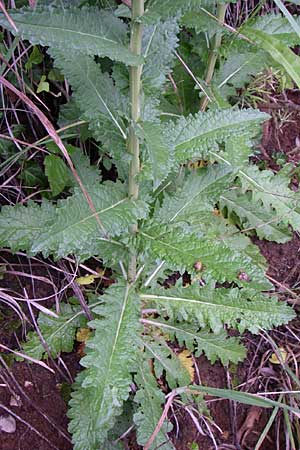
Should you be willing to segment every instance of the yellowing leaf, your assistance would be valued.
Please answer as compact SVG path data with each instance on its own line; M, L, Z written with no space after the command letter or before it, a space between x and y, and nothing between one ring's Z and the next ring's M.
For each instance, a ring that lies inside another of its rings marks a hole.
M209 163L208 161L204 160L196 160L198 161L193 161L188 163L188 168L190 169L194 169L206 167Z
M280 364L283 362L286 362L287 356L287 352L283 347L279 347L279 349L280 357L277 356L276 353L273 353L269 359L269 361L273 364L279 365Z
M99 275L94 274L86 275L85 276L76 278L75 281L80 285L89 285L93 283L97 278L101 278L104 276L105 272L105 270L98 268L96 270L98 274Z
M90 274L92 275L86 275L82 277L79 277L75 279L76 283L80 285L89 285L93 283L94 283L95 279L100 277L100 275L96 275Z
M183 350L178 356L180 362L187 371L189 373L191 381L195 380L194 379L195 370L193 366L193 361L191 355L191 353L187 350Z
M76 339L78 342L82 342L86 343L89 338L91 334L91 330L88 328L81 328L77 331L76 335Z

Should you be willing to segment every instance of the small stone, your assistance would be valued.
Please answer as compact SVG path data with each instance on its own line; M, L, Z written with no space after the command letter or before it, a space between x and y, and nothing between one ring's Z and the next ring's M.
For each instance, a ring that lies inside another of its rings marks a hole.
M29 381L25 381L24 386L26 388L33 387L33 383Z
M240 272L238 277L240 281L244 281L248 282L251 281L249 275L245 272Z
M14 433L16 430L16 422L15 418L9 415L10 416L0 416L0 430L7 433Z
M22 403L20 396L16 394L15 394L11 396L9 404L11 405L9 406L15 406L19 407L23 404Z
M194 269L197 271L202 271L203 269L203 265L201 261L197 261L194 265Z

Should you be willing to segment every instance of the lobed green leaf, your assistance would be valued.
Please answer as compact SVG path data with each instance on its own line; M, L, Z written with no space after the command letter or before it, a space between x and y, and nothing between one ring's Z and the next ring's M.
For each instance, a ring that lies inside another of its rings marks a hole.
M291 225L296 230L300 230L300 197L299 192L294 192L289 188L290 180L290 168L288 165L276 174L269 170L260 171L258 167L254 165L250 165L245 171L241 171L239 175L242 185L242 192L252 191L252 200L254 205L262 204L267 212L276 212L277 223L279 222L287 225Z
M160 124L156 123L146 122L141 123L142 129L142 133L150 162L151 170L151 178L153 181L153 190L157 189L162 182L166 179L172 169L174 165L174 149L170 147L164 138Z
M174 195L165 194L162 206L155 211L154 218L155 221L165 223L178 223L183 222L190 224L200 221L203 214L208 215L212 218L213 210L220 196L229 186L233 179L232 170L229 166L216 164L189 174L184 181L182 187L177 189Z
M183 163L194 158L203 159L211 159L213 151L219 151L219 144L224 143L230 139L239 137L245 141L245 137L249 140L258 134L261 125L268 117L268 115L259 111L251 109L244 110L232 109L225 109L216 111L200 112L187 117L182 117L174 122L169 122L166 126L164 132L166 137L175 147L175 158L178 163Z
M112 428L117 416L121 414L124 401L128 398L132 381L131 373L136 365L135 361L138 350L138 342L136 338L140 330L138 318L139 314L139 302L132 288L120 284L116 286L111 286L101 298L104 303L93 310L99 317L88 324L95 330L95 334L87 343L87 354L80 362L86 369L78 375L69 405L70 407L68 414L71 420L69 425L69 429L73 436L74 450L98 450L106 440L108 431Z
M188 229L184 229L178 226L170 226L159 225L148 229L141 229L140 233L144 241L144 246L149 248L149 257L155 257L166 262L167 266L175 270L186 271L190 273L195 272L195 267L196 263L201 264L201 274L204 280L208 280L212 279L221 282L229 281L234 282L239 285L248 285L259 290L270 289L270 283L266 280L264 268L260 261L258 262L252 257L251 253L244 249L234 248L230 239L228 241L220 235L214 236L207 236L205 232L201 233L192 232ZM240 276L241 273L247 273L247 282L243 281Z
M0 215L0 242L2 246L8 246L14 250L26 250L32 255L42 251L45 256L51 254L58 258L73 253L78 257L84 259L90 256L104 252L104 258L110 252L122 251L122 244L111 239L111 236L117 236L127 231L130 225L138 218L146 218L147 210L146 204L141 201L134 202L128 199L122 185L109 182L89 188L89 193L97 213L91 210L82 192L76 189L73 195L64 200L59 200L56 207L46 202L39 206L33 203L26 206L4 207ZM96 213L108 235L101 231L95 217Z
M92 122L92 127L95 128L102 121L106 119L113 124L118 134L120 133L124 140L126 137L125 126L120 116L127 116L127 101L114 85L112 78L107 73L103 73L100 66L88 55L79 54L74 51L63 52L60 50L50 49L49 52L55 61L55 65L62 71L71 85L74 92L72 97L82 113L82 117Z
M87 323L80 307L68 304L61 303L58 318L53 317L42 312L39 313L38 321L39 329L45 341L50 353L53 358L57 358L61 352L71 352L73 348L75 338L75 334L78 327L82 327ZM40 360L44 358L48 358L48 354L41 341L37 332L29 332L27 335L27 341L22 345L24 353L28 356Z
M142 62L141 58L133 54L128 48L127 29L126 25L113 14L113 13L95 8L68 8L64 9L44 6L34 9L10 10L9 14L18 31L16 32L14 28L2 12L0 16L0 25L9 30L16 35L28 40L32 43L55 48L65 52L72 51L87 55L96 55L109 57L110 59L123 62L128 65L137 65Z
M138 371L135 379L139 386L139 390L135 396L135 400L139 405L138 412L134 416L134 421L137 427L137 440L139 445L145 445L148 440L155 429L162 414L162 405L166 398L158 386L155 378L149 370L149 365L147 361L141 360L138 366ZM166 432L172 431L172 425L166 420L157 434L150 450L154 450L158 447L163 450L175 450Z
M275 210L264 207L261 202L255 201L248 195L242 194L236 190L233 190L223 194L220 198L220 205L221 209L226 208L229 214L235 215L239 217L244 228L250 231L255 231L257 235L260 239L265 239L279 243L284 243L291 239L291 233L286 226L282 226L281 222L287 222L276 214Z
M208 326L215 332L220 332L225 324L226 326L237 328L241 333L247 329L254 333L258 333L262 329L269 329L287 323L295 317L295 312L283 302L279 302L276 298L269 297L251 290L243 289L224 289L226 288L212 289L209 286L201 288L195 285L184 288L174 288L166 290L163 289L150 291L141 294L141 299L149 304L154 304L161 312L165 311L172 321L176 319L181 321L192 322L197 319L200 327Z
M161 319L153 319L147 320L147 324L159 328L173 338L176 338L180 345L185 345L191 352L195 352L195 343L196 345L196 356L200 356L203 351L212 364L214 364L218 358L226 366L230 361L236 364L244 359L246 355L246 349L240 344L238 339L228 337L226 332L222 330L218 333L212 333L206 330L199 331L199 325L191 323L187 324L183 323L174 323L170 321L165 321Z

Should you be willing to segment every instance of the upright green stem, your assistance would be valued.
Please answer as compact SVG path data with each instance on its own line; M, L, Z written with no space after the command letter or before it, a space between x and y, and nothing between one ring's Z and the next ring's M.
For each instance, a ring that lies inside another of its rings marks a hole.
M130 67L130 92L131 114L131 122L128 141L128 149L132 156L129 172L129 197L134 200L137 200L139 195L139 189L138 176L140 169L140 147L139 140L135 133L135 127L140 118L140 113L141 103L140 99L141 95L141 79L142 65L134 67ZM141 55L142 37L142 24L136 20L144 14L144 0L132 0L132 23L130 47L132 52L137 55ZM128 277L129 281L133 281L136 276L136 255L134 251L131 252L128 271ZM136 234L137 230L137 223L132 225L131 230L132 234Z
M210 84L213 77L214 72L216 63L218 56L218 52L221 45L222 35L221 33L217 33L215 37L209 57L205 81L208 86ZM223 23L225 19L226 10L227 6L226 4L218 4L217 11L217 18L219 22ZM208 103L208 99L206 95L201 99L200 106L200 110L205 112Z

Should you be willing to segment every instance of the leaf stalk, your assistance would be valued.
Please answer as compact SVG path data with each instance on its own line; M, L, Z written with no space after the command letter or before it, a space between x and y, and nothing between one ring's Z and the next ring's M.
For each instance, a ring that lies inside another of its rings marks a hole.
M131 114L131 122L129 130L128 145L128 150L131 155L131 161L129 171L129 197L133 200L137 200L139 195L139 188L138 175L140 171L140 144L139 139L136 134L136 126L140 119L141 101L141 81L142 65L134 67L130 66L130 92ZM138 19L144 14L144 0L132 0L132 22L130 46L130 50L136 55L141 55L143 26ZM128 271L128 278L130 282L136 279L136 268L137 260L135 250L132 250L130 257ZM135 235L139 225L136 223L131 226L131 233Z
M221 45L222 39L222 33L220 32L215 35L212 47L209 55L208 64L207 68L205 81L206 85L210 85L212 80L217 60L218 56L218 52ZM217 11L217 18L220 23L224 23L226 11L227 7L227 4L218 4ZM204 112L209 102L209 98L207 96L203 96L200 103L200 110Z

